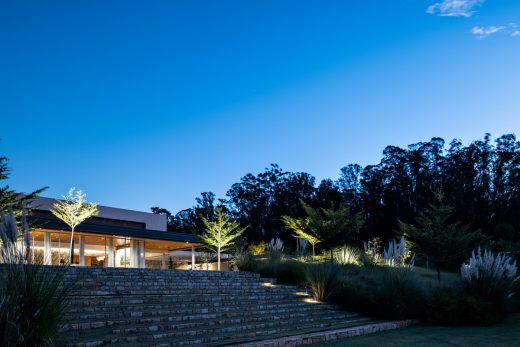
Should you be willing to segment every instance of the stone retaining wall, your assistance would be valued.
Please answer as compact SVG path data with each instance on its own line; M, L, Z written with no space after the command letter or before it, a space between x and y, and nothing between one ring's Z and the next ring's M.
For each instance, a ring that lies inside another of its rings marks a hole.
M290 347L318 343L327 342L375 333L390 330L407 327L419 322L416 320L404 320L400 321L394 321L370 324L366 325L334 330L311 333L266 340L258 341L230 346L231 347Z

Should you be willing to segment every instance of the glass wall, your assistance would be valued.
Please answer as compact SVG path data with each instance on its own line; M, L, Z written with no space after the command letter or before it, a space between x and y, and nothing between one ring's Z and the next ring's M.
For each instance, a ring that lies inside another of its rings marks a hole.
M114 238L115 265L115 267L130 267L130 240L126 238Z
M192 247L182 242L135 239L113 236L106 236L74 232L74 252L71 265L112 267L159 268L191 268L191 251L185 254L181 254L173 251ZM52 230L38 229L31 232L31 256L34 262L50 265L64 265L69 264L70 232Z

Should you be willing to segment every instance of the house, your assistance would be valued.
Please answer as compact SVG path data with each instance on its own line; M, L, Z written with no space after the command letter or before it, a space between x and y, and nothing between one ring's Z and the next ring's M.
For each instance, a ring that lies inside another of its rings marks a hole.
M183 262L186 268L195 268L196 258L196 248L203 246L196 235L184 233L168 232L166 216L150 213L98 205L99 214L86 220L75 229L74 236L74 256L72 260L72 265L89 266L150 268L162 268L175 267ZM41 197L34 200L31 205L31 223L33 227L31 232L32 256L47 265L56 265L68 263L71 237L70 227L53 215L51 211L56 199Z

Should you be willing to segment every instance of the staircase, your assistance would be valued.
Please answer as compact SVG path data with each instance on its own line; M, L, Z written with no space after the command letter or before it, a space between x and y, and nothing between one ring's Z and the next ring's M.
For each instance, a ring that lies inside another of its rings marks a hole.
M66 276L77 283L72 293L61 330L64 341L67 346L83 347L102 346L178 346L193 345L216 346L242 344L252 341L278 338L321 331L361 326L375 322L351 312L341 311L330 305L315 302L298 288L261 281L257 274L245 272L223 272L135 269L125 269L76 267L70 269Z

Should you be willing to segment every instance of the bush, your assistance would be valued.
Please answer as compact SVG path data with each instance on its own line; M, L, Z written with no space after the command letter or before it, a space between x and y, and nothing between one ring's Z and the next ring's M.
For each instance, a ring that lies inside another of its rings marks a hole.
M380 252L380 242L381 241L377 240L372 241L364 242L364 253L361 254L360 260L363 266L371 268L371 267L375 267L380 266L385 264L385 261L383 257Z
M18 233L15 218L11 215L0 215L1 259L3 263L0 267L0 335L2 339L2 346L8 347L15 346L27 347L32 346L52 346L54 337L58 335L58 328L62 319L67 297L72 285L64 283L66 267L60 268L29 263L30 255L26 258L24 254L29 248L30 243L25 241L27 248L23 250L18 240ZM24 234L28 236L28 228L24 229ZM27 225L24 221L21 225Z
M318 301L326 301L338 288L339 267L331 263L321 263L317 264L308 264L305 268L305 273L307 282L313 293L314 299Z
M461 274L464 284L465 289L467 293L500 303L512 296L512 291L514 283L519 277L516 277L517 271L516 262L510 257L504 254L495 254L488 250L481 252L480 247L477 252L473 251L472 256L467 263L462 264L461 269Z
M234 255L234 264L238 267L239 271L252 271L253 269L254 257L248 252L241 252Z
M433 290L425 311L424 320L430 323L444 325L481 325L494 324L502 320L505 316L506 311L503 306L497 305L493 302L482 298L478 296L445 288L438 288Z
M305 273L304 269L306 265L297 261L267 258L269 259L255 260L254 262L252 271L259 273L261 277L268 278L276 278L278 283L292 285L305 285Z
M416 318L420 316L424 307L426 300L426 293L422 285L420 278L412 272L408 270L396 268L380 268L366 269L360 270L352 269L343 276L340 287L332 300L346 309L371 315L378 318L391 319L397 319Z
M277 282L283 284L302 286L306 285L306 272L305 270L307 266L306 264L295 261L290 260L288 261L282 261L278 262L276 269L276 274Z
M252 255L260 255L266 252L267 244L263 241L259 243L255 245L256 244L253 244L249 245L248 250Z
M58 328L61 321L66 304L65 300L69 291L69 286L62 285L66 267L58 268L38 265L16 264L6 264L1 267L2 282L0 286L1 299L0 304L0 334L3 339L3 346L52 346L54 337L58 335Z

